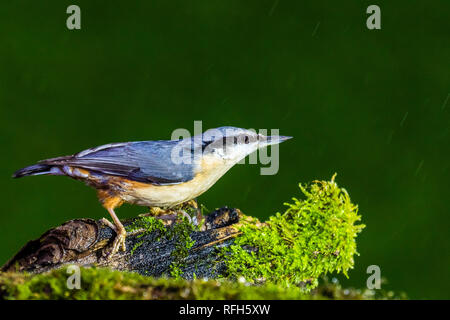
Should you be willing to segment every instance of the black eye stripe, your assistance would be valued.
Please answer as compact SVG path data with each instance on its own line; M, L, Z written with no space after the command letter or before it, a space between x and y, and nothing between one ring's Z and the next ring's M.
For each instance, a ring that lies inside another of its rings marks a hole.
M202 141L202 151L204 151L208 146L209 145L214 141Z
M253 143L257 141L258 137L256 134L236 134L238 135L234 135L226 137L218 137L210 141L203 141L202 144L202 150L205 150L210 144L213 149L219 148L223 148L225 152L227 147L234 145L241 144L246 144Z

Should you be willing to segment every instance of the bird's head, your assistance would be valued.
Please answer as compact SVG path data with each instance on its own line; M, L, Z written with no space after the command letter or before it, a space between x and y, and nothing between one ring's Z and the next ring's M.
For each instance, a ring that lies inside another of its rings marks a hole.
M257 150L271 145L278 144L291 138L286 136L267 136L260 134L253 130L231 127L220 127L218 128L210 129L204 132L201 137L202 151L203 156L213 157L233 165L241 160L253 152Z

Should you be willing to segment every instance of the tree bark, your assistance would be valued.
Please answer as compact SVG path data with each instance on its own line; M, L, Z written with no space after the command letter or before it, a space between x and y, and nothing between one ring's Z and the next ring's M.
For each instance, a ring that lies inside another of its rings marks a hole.
M40 273L69 264L75 264L81 266L90 266L94 265L124 271L132 271L151 276L160 276L170 274L170 267L175 258L172 253L175 249L175 240L166 239L155 231L151 233L135 232L128 234L126 239L127 251L119 252L108 259L104 256L104 250L110 246L115 236L115 232L103 220L81 219L75 219L49 230L36 240L31 240L13 257L0 269L4 271L25 271L33 273ZM243 216L239 210L223 207L204 217L204 222L202 230L192 232L190 236L195 242L194 246L188 250L188 256L183 259L182 277L189 279L195 276L213 278L224 274L225 270L223 262L220 261L218 248L230 245L239 234L235 226ZM133 223L138 217L123 221L125 227ZM174 226L165 226L169 228Z

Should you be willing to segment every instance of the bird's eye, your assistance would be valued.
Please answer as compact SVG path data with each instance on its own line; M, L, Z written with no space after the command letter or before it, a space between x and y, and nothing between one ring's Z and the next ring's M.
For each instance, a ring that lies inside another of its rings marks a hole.
M233 139L233 143L236 144L238 143L238 141L237 137L234 137Z
M244 138L244 143L247 144L249 143L249 138L250 137L246 136Z
M227 139L228 138L224 137L222 139L222 144L221 148L222 148L224 152L226 151Z

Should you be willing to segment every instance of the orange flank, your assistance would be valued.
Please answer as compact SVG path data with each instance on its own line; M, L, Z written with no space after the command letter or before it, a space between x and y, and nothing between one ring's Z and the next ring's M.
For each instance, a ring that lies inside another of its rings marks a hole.
M76 168L81 175L88 177L90 176L90 172L87 170L80 168Z
M122 188L127 189L135 189L146 188L148 187L150 183L145 183L131 180L126 178L115 176L111 176L108 180L108 184L116 185Z
M101 189L97 192L100 201L104 208L109 209L114 209L121 206L122 205L124 201L120 196L113 194L110 191Z

